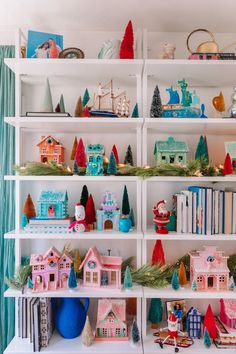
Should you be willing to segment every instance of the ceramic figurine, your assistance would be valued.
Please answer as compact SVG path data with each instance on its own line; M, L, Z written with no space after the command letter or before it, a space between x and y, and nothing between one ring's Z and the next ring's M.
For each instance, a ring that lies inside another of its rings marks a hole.
M131 220L128 216L128 218L126 217L122 217L121 219L120 217L119 224L119 229L120 231L125 233L129 232L130 228L131 230L132 224Z
M236 118L236 86L234 86L232 96L231 94L231 99L232 103L228 111L230 119L231 118Z
M42 136L40 141L37 145L39 148L40 162L46 163L47 162L54 162L60 164L64 163L64 153L65 149L61 143L52 136L50 135L48 136Z
M105 41L104 41L100 50L98 54L98 59L119 59L120 40L113 39L109 39Z
M84 206L79 203L77 203L75 207L75 218L76 220L72 222L69 226L69 229L71 229L75 232L80 233L87 231L90 231L90 229L87 224L86 222L85 215L85 210Z
M97 223L97 227L98 231L102 231L108 229L119 231L120 215L120 210L117 203L115 194L108 191L106 191L103 195L102 200L101 207L96 213Z
M99 299L98 302L97 320L95 336L95 341L128 341L128 330L126 320L126 301L118 299Z
M153 221L154 223L157 227L156 232L162 234L168 234L167 225L169 223L169 219L170 213L166 208L166 201L164 200L162 200L158 202L157 205L153 207L154 218Z
M190 92L188 91L187 90L188 85L185 80L186 79L181 79L183 80L179 80L178 83L180 85L182 96L181 105L182 103L183 107L189 107L191 105L192 101L192 96Z
M207 118L207 116L205 114L205 104L201 104L201 113L200 118Z
M187 162L187 156L188 150L189 152L188 146L185 142L181 141L175 141L173 137L169 137L167 141L157 141L155 142L154 153L154 157L157 165L164 163L177 164L181 164L185 165Z
M180 102L180 98L178 93L177 90L173 90L173 89L172 85L170 88L166 88L166 90L169 94L169 100L167 104L179 104Z
M51 247L44 255L38 254L32 254L30 258L30 264L32 267L32 279L33 287L32 291L38 292L45 291L54 291L59 288L64 289L68 289L68 279L70 271L71 265L73 261L72 257L65 251L63 254L56 249L55 247Z
M83 268L83 285L85 286L97 288L106 288L121 289L121 273L122 257L106 256L101 255L96 247L91 247L88 251L84 259L79 268L81 271Z
M174 59L174 55L176 48L174 44L168 43L163 43L163 52L160 57L160 59Z
M89 176L102 176L104 171L103 167L104 151L104 146L101 144L87 144L85 150L87 161L86 175Z
M220 116L220 118L222 114L225 110L225 105L224 96L222 92L219 92L221 93L217 96L216 96L212 99L212 103L216 111Z
M200 339L201 337L201 314L196 308L192 307L191 307L187 314L186 324L188 335L191 338L196 338Z
M195 279L197 287L196 291L228 291L229 273L229 269L227 265L227 261L228 257L223 255L223 251L218 251L215 246L205 246L203 251L194 251L189 253L190 257L190 284Z
M197 107L201 106L200 105L200 97L196 94L196 90L194 90L192 94L192 106Z

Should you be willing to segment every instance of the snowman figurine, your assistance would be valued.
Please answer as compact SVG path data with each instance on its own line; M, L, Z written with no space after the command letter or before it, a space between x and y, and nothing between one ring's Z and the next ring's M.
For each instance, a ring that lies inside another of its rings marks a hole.
M69 229L73 229L73 231L79 233L87 231L89 231L89 229L85 219L85 211L84 206L79 203L77 203L75 207L75 218L76 220L72 222L69 226Z

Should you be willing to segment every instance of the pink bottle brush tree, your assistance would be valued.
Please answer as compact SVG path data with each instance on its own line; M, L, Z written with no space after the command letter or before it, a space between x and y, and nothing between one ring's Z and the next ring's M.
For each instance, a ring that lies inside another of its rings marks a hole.
M75 159L76 161L78 166L81 167L86 167L86 157L84 144L82 139L80 139L76 149Z

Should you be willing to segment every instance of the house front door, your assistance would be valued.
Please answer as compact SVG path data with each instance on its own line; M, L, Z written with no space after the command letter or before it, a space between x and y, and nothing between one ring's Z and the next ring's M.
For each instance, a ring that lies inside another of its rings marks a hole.
M48 290L56 290L55 274L54 273L50 273L52 274L49 274L49 283Z
M116 273L115 271L111 271L111 285L116 285L117 280Z
M104 229L112 229L113 228L113 224L112 220L106 220L104 225Z
M44 163L48 162L48 161L47 157L42 157L42 162Z
M214 286L214 278L215 277L212 276L208 277L208 281L207 279L208 283L208 288L213 288Z

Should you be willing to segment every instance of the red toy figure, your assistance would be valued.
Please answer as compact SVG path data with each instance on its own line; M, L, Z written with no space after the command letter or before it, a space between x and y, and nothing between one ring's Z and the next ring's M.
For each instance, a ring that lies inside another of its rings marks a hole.
M178 318L173 314L175 313L171 313L167 321L168 321L168 327L164 328L161 329L160 332L163 331L168 330L167 336L164 340L159 342L160 347L163 349L163 344L169 340L174 341L175 352L179 352L179 348L177 347L177 343L176 339L180 333L181 336L184 336L184 333L179 330L178 329Z
M153 220L154 223L157 227L156 232L162 234L167 234L168 232L167 227L166 227L169 222L169 217L171 214L168 210L167 212L166 205L165 207L166 201L164 200L162 200L158 202L156 206L153 207L153 212L155 216Z

